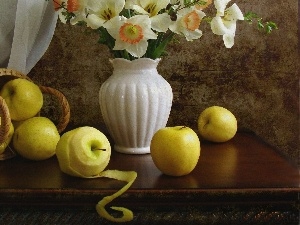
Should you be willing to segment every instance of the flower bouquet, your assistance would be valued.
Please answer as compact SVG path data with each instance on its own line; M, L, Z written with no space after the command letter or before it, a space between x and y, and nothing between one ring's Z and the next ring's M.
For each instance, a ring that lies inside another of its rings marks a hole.
M188 42L200 38L203 34L201 27L201 23L206 22L210 24L211 30L214 34L222 36L226 48L231 48L234 44L234 39L238 20L245 20L250 23L257 19L258 29L265 29L267 33L277 28L276 24L272 22L264 22L255 13L249 12L244 15L236 3L229 5L230 0L53 0L55 9L59 12L59 18L64 23L79 24L83 24L99 33L99 43L107 45L116 58L122 58L132 60L143 57L153 59L162 57L166 52L166 47L174 38L175 34L184 36ZM214 4L214 15L207 15L204 11L207 9Z

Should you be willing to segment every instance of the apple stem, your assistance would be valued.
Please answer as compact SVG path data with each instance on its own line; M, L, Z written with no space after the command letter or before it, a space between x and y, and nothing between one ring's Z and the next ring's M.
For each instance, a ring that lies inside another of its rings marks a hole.
M105 149L92 149L92 151L98 150L105 151L107 150Z

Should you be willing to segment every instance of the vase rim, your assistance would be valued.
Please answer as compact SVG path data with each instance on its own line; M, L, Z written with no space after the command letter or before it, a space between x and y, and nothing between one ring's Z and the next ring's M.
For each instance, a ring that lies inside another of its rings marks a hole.
M139 58L131 61L123 58L112 58L114 59L109 59L110 63L112 64L115 69L118 68L126 69L130 69L145 68L143 69L150 68L156 68L161 59L161 58L154 59L148 58Z
M150 58L138 58L133 60L129 60L124 58L110 58L109 60L110 62L117 61L122 61L126 62L131 63L138 61L151 61L157 63L162 60L161 59L161 58L152 59Z

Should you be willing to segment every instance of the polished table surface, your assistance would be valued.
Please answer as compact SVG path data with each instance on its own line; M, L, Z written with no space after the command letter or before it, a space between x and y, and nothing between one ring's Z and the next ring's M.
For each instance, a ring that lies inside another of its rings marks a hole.
M173 177L164 175L155 167L150 154L142 155L129 155L118 153L113 151L111 159L107 169L128 170L135 170L139 176L127 192L114 201L130 206L179 204L183 205L214 204L241 202L245 203L256 202L264 203L269 202L296 202L300 191L300 179L299 168L273 148L265 143L252 133L246 132L241 132L228 142L219 144L206 142L201 142L201 153L199 161L196 167L190 174L180 177ZM106 178L88 179L72 177L62 173L59 168L56 157L43 161L34 162L18 157L4 161L0 161L0 205L11 205L15 206L22 205L51 206L94 206L102 197L113 193L124 185L122 182Z

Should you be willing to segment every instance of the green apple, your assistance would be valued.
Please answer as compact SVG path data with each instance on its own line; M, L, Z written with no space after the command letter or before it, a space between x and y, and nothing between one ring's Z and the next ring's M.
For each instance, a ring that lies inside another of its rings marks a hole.
M83 126L67 132L63 134L57 145L56 150L56 155L58 159L59 165L63 172L72 176L85 177L91 177L97 175L105 169L108 164L110 160L111 152L111 146L109 141L105 135L102 132L95 128L87 126Z
M7 139L2 143L0 145L0 154L2 154L5 150L7 146L8 146L12 139L14 132L14 127L12 123L11 122L10 127Z
M17 153L25 158L38 161L47 159L53 156L55 153L56 146L60 138L58 131L54 123L49 119L45 117L33 117L28 119L23 122L16 128L14 133L12 142L13 146Z
M69 162L70 162L69 151L70 151L69 147L69 143L71 138L76 131L76 129L74 129L63 134L57 144L55 152L56 152L56 156L58 160L60 168L63 172L70 175L79 177L83 177L84 176L71 168Z
M217 106L212 106L207 108L199 115L198 122L198 128L200 136L204 139L214 142L225 142L229 140L234 137L237 131L237 120L235 116L227 109L223 107Z
M22 78L19 78L8 81L1 89L0 92L0 96L2 96L6 103L9 110L10 114L12 120L24 120L30 118L34 116L39 112L43 105L43 95L39 87L34 83Z
M111 152L111 146L106 136L100 131L95 128L87 126L83 126L69 131L63 134L56 147L56 154L61 171L69 175L84 178L94 178L105 177L122 181L127 182L125 186L115 193L109 196L107 196L97 203L96 208L99 215L113 222L125 222L133 220L133 212L127 208L111 206L110 208L124 214L120 217L115 217L106 211L106 205L124 193L132 184L137 177L137 173L133 171L105 170L110 160Z
M180 176L188 174L195 168L198 162L200 155L200 141L197 135L191 128L184 126L176 126L174 127L167 127L159 129L154 135L151 141L150 146L150 150L151 156L155 165L160 171L167 175L176 176Z

